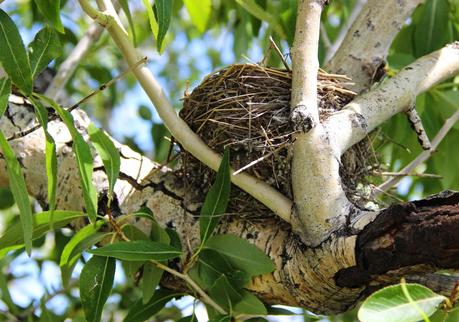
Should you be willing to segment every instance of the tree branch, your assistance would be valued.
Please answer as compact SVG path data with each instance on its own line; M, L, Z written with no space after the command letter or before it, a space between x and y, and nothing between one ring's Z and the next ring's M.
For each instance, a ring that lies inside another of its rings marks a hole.
M380 85L369 92L359 96L341 110L332 115L324 122L324 126L328 132L335 150L341 154L354 144L360 141L370 132L378 126L396 114L405 111L413 105L416 96L438 83L459 73L459 43L454 43L423 57L401 70L396 76L385 81Z
M193 132L185 122L179 117L160 86L147 67L142 67L134 70L133 73L148 96L156 108L159 115L175 139L189 152L195 157L206 165L217 171L221 161L221 157L206 145L197 134ZM245 173L242 173L231 177L233 183L250 194L265 205L281 218L286 221L290 222L292 204L290 200L269 185ZM86 0L79 0L81 6L86 13L105 27L124 57L129 66L133 66L138 61L140 56L132 45L121 25L118 23L119 19L117 14L112 5L104 14L99 12L90 6ZM108 5L112 4L108 1Z
M320 122L317 100L318 44L320 32L320 18L324 2L317 0L305 0L298 3L297 23L292 51L292 88L291 107L292 119L295 129L304 133L296 134L293 148L292 171L292 185L295 204L295 219L292 223L292 228L299 233L303 241L309 245L317 245L329 237L333 230L338 229L345 220L345 216L348 212L350 205L342 188L339 173L339 159L333 150L324 128Z
M409 0L405 1L393 0L369 0L363 8L355 21L350 28L336 53L324 68L329 71L349 76L355 84L352 88L353 91L360 92L370 87L374 76L380 66L384 63L390 46L396 35L412 12L423 0Z

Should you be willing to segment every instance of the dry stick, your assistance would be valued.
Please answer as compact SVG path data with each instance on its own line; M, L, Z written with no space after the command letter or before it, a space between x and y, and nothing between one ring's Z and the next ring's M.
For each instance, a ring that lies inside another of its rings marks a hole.
M131 67L109 81L103 84L97 89L81 99L76 103L66 109L69 112L71 112L85 102L102 91L111 86L115 83L120 79L127 75L130 71L147 62L147 57L144 57ZM38 124L28 129L15 133L6 140L9 141L17 139L25 136L33 132L42 126ZM56 114L49 116L48 121L51 121L59 118L60 117Z
M390 172L381 171L383 172L375 171L374 171L373 174L381 176L400 177L411 176L415 176L419 177L428 178L441 179L442 177L441 175L426 173L408 173Z
M148 68L142 67L134 70L134 74L142 87L156 108L159 115L171 133L180 144L192 155L215 171L217 170L221 162L221 156L207 146L197 134L191 130L187 123L180 118L166 96L163 90ZM290 222L291 216L292 202L281 193L266 183L245 173L241 173L236 176L231 176L232 182L264 204L283 220ZM138 53L131 43L125 32L118 22L118 16L112 6L110 1L106 1L108 10L102 13L91 7L87 0L79 0L80 5L87 14L100 23L105 26L107 30L118 47L127 63L132 66L138 59Z
M68 57L66 59L60 66L58 71L45 93L45 95L51 98L57 102L62 95L63 89L73 74L79 63L85 56L88 52L93 44L99 39L103 29L98 23L94 22L88 29L85 34L80 40Z
M287 71L291 71L291 70L285 58L280 49L277 45L271 35L269 38L270 43L270 47L274 49L278 55L284 65L287 70Z
M423 149L424 150L430 150L431 148L431 143L427 135L423 125L420 117L415 108L415 106L412 106L411 108L406 111L407 116L409 121L417 136L418 140L418 141Z
M437 148L440 143L449 131L459 119L459 110L457 110L452 116L447 119L435 137L432 141L432 146L430 150L425 150L416 158L409 164L398 173L401 173L407 174L411 172L420 164L427 160ZM380 185L377 190L374 194L375 197L388 190L395 185L400 181L402 177L398 176L399 177L394 177Z

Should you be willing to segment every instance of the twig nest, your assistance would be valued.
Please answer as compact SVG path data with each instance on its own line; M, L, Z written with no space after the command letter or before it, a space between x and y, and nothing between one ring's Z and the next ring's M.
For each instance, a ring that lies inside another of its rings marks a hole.
M180 115L191 128L215 151L222 153L225 147L229 147L232 167L236 170L243 168L246 172L257 178L266 182L291 198L290 157L289 149L292 145L294 133L290 118L291 72L286 70L265 67L253 64L239 64L229 66L210 75L186 97ZM321 119L338 110L339 110L353 98L355 94L344 87L349 84L350 79L341 75L328 74L321 71L318 76L318 99ZM182 168L188 183L205 192L213 181L214 173L185 151L182 151ZM266 209L237 189L233 189L233 193L230 211L239 213L244 212L252 213L256 210L262 210L266 216Z

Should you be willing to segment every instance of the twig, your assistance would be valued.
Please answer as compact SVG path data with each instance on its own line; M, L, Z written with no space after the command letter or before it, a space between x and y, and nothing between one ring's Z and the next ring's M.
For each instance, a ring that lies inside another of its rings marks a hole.
M432 146L430 150L425 150L416 158L409 164L399 172L407 174L411 172L420 164L426 161L432 154L437 148L440 143L449 131L459 119L459 110L457 110L452 116L447 119L435 137L432 141ZM388 190L395 185L402 179L399 175L398 177L394 177L388 180L379 186L378 189L374 194L375 197Z
M144 57L131 67L109 81L103 84L96 90L81 99L76 103L66 109L69 112L71 112L82 104L112 85L125 76L131 71L141 65L147 62L147 57ZM8 141L14 140L25 136L33 132L42 126L38 124L20 132L15 133L11 136L7 138L7 142ZM48 121L51 121L59 118L58 114L54 114L49 116Z
M384 172L374 171L373 174L383 176L400 177L411 176L415 176L419 177L428 178L440 179L443 177L441 176L436 174L422 173L410 173L390 172Z
M276 52L281 60L287 71L291 71L291 70L284 56L279 48L272 37L271 35L269 38L270 44L270 48L273 48Z
M89 51L92 45L99 39L103 29L98 23L94 22L90 26L84 35L67 58L60 66L58 71L45 93L45 95L51 98L57 102L59 101L63 94L63 90L65 86L82 60Z
M429 139L423 126L422 121L414 106L411 107L411 108L406 111L407 116L409 121L417 136L419 142L421 146L424 150L428 150L431 149L431 143Z
M159 115L170 132L181 145L196 158L211 168L216 171L221 163L221 156L207 146L197 134L191 130L187 123L182 120L178 115L159 84L147 67L142 67L133 71L140 84L155 106ZM232 182L261 202L265 205L281 218L289 223L291 219L292 202L286 197L278 191L264 182L244 173L242 173L236 176L232 176ZM105 27L121 52L128 65L132 66L138 59L138 54L119 22L119 18L110 1L105 1L108 10L103 13L98 11L92 7L87 0L79 0L80 5L87 14Z

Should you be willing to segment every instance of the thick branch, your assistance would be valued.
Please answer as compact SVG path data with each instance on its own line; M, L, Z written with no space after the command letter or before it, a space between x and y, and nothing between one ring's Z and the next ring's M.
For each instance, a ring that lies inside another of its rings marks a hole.
M179 117L160 86L147 67L142 67L133 69L133 73L148 96L153 103L157 110L159 115L175 139L189 152L199 160L211 168L217 170L221 161L221 157L206 145L197 134L193 132L183 120ZM291 201L269 185L245 173L231 176L232 182L250 194L265 205L285 221L290 222L290 216L292 205ZM86 13L103 25L107 30L118 47L129 66L134 66L139 60L140 56L117 21L118 17L116 12L113 8L108 8L109 13L101 13L88 5L87 1L80 0L80 4Z
M396 35L412 12L423 0L409 0L405 1L393 0L369 0L363 8L347 34L337 52L324 69L336 73L344 74L352 78L356 85L351 88L354 92L360 92L370 87L379 68L383 66L390 46Z
M331 143L341 154L354 144L360 141L370 132L378 126L396 114L407 110L414 103L416 96L438 83L459 73L459 43L454 43L423 57L401 70L395 77L387 80L377 87L369 92L361 95L338 112L334 114L324 122L324 126L332 139Z
M387 227L376 223L368 225L378 214L348 213L349 222L342 230L331 236L318 247L310 248L303 244L291 231L290 227L271 217L259 222L234 216L229 220L223 219L217 233L233 234L246 239L261 249L272 258L276 266L275 272L254 279L248 287L267 303L300 306L318 313L328 314L342 312L354 304L371 285L377 287L389 281L398 282L401 271L378 272L377 276L371 275L372 280L357 287L351 288L340 286L335 281L336 273L352 267L361 268L355 256L357 238L367 241L361 245L371 245L371 236L375 236L373 244L378 244L380 234L374 234L374 227ZM115 142L121 156L121 175L115 186L115 193L119 201L122 214L133 212L146 205L151 209L160 225L174 228L181 238L186 258L191 250L199 245L199 224L196 218L200 205L193 197L194 193L184 183L183 178L177 176L167 169L158 166L127 147ZM383 216L382 223L393 222L402 224L409 232L410 218L416 218L413 212L421 210L419 220L413 220L414 239L442 238L443 233L455 240L457 229L455 221L446 219L456 217L448 214L459 213L456 197L439 197L432 204L428 201L415 203L415 208L410 208L410 217L393 211ZM48 128L57 143L58 165L58 209L82 210L84 206L75 158L71 147L71 137L64 125L58 121L51 121ZM47 181L45 167L45 138L42 130L38 130L11 142L21 163L30 195L46 203ZM30 125L34 121L33 108L24 104L24 99L15 97L16 105L12 103L0 121L0 128L7 136ZM439 243L430 248L431 253L442 259L436 264L451 267L458 257L454 249L445 248L445 244ZM99 192L108 186L107 178L98 156L94 164L95 171L93 180ZM406 267L404 272L418 275L435 271L427 257L420 257L415 271ZM85 113L76 109L73 113L78 128L87 139L86 128L89 122ZM0 155L0 186L8 185L7 173L4 161ZM132 223L149 234L150 227L148 219L137 219ZM417 225L421 225L425 219L429 228L436 222L441 223L438 230L416 230ZM178 287L182 284L166 275L162 283L170 287ZM370 256L367 265L373 267L374 257ZM394 254L393 263L404 261ZM357 254L359 258L363 248L359 246ZM174 268L180 270L181 266L175 263ZM449 213L443 212L448 204ZM410 255L414 261L416 255Z
M329 143L328 136L319 120L319 113L317 103L318 42L320 31L320 19L324 1L314 0L299 1L295 37L292 50L292 91L291 106L292 120L295 130L302 132L295 136L292 164L292 183L295 205L295 219L292 223L292 228L299 233L303 241L310 245L318 245L328 237L345 222L345 214L349 212L350 205L342 188L339 173L339 156L335 154Z

